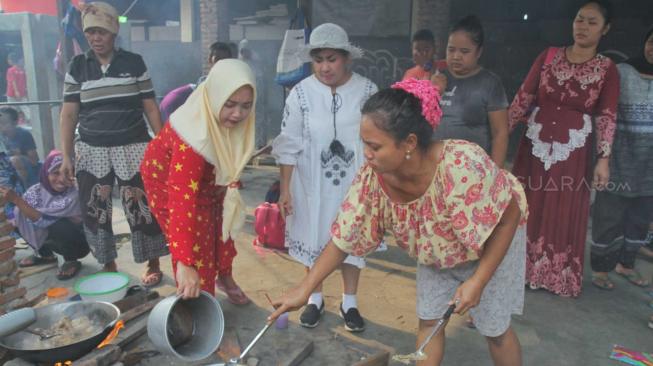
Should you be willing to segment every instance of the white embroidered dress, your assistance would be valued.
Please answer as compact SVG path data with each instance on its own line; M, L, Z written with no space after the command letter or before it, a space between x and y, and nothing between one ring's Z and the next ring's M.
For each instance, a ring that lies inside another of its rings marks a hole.
M280 135L274 140L272 153L279 164L294 166L290 187L294 214L286 218L286 245L291 256L306 266L311 267L330 239L330 228L338 212L340 206L358 170L364 162L363 147L359 134L361 115L360 110L365 101L378 90L376 85L368 79L353 72L350 79L333 94L330 87L322 83L313 75L303 80L292 89L286 101ZM334 138L334 133L345 148L343 154L333 154L329 148ZM344 262L361 268L365 266L362 258L349 256ZM334 131L334 110L336 127Z

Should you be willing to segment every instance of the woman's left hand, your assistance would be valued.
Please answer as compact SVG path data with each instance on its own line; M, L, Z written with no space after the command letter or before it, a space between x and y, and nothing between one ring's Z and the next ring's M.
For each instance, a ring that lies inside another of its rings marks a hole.
M592 187L600 191L601 190L605 189L608 183L610 174L609 169L609 158L599 158L597 162L595 167L593 176Z
M449 305L456 304L456 308L454 312L463 315L470 309L478 305L479 304L482 293L484 287L481 282L471 277L460 285L457 289L453 298L449 303Z
M14 203L15 203L15 201L18 196L14 190L10 188L0 186L0 197L4 198L7 202Z

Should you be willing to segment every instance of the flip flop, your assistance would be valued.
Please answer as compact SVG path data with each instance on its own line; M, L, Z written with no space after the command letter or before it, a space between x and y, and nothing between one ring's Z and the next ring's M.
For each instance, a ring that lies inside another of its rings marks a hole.
M237 288L227 289L225 285L218 279L216 282L216 286L220 291L224 292L227 296L228 301L236 305L245 305L251 301L238 285Z
M62 281L70 279L76 276L80 270L82 265L80 261L74 260L76 261L68 261L63 264L60 269L57 275L56 274L57 279Z
M147 288L153 287L159 285L162 280L163 273L161 271L157 271L155 272L145 273L141 278L141 284Z
M31 255L27 257L26 257L19 261L18 266L22 268L30 267L40 265L46 264L53 263L57 262L57 258L53 256L54 257L40 257L35 255Z
M610 291L614 289L614 283L610 281L611 280L607 277L597 276L592 276L592 284L600 289Z
M627 279L629 282L637 286L642 287L647 287L650 285L649 281L644 278L643 277L640 273L635 270L631 271L633 272L628 273L624 273L616 271L615 272Z

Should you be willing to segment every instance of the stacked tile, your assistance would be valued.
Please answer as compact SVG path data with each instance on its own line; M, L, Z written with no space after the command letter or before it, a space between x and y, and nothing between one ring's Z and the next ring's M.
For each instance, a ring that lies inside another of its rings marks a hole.
M8 221L4 211L4 202L0 202L0 314L10 311L25 303L26 288L20 286L20 281L17 269L17 264L14 257L16 252L15 245L15 239L10 235L13 230L13 225Z

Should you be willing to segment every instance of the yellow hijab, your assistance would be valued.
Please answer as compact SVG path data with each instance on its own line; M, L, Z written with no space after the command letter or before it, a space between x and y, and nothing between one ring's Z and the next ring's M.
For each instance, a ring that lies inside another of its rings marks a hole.
M254 150L255 126L255 117L254 108L256 97L255 78L250 68L245 62L235 59L223 59L216 63L211 69L205 81L197 86L185 103L170 116L170 124L180 137L209 163L215 166L215 185L227 186L223 209L222 231L224 238L235 237L245 221L245 206L239 193L237 183L244 168ZM233 128L225 128L218 120L223 105L236 90L245 85L251 86L254 91L254 98L251 111L246 119Z

